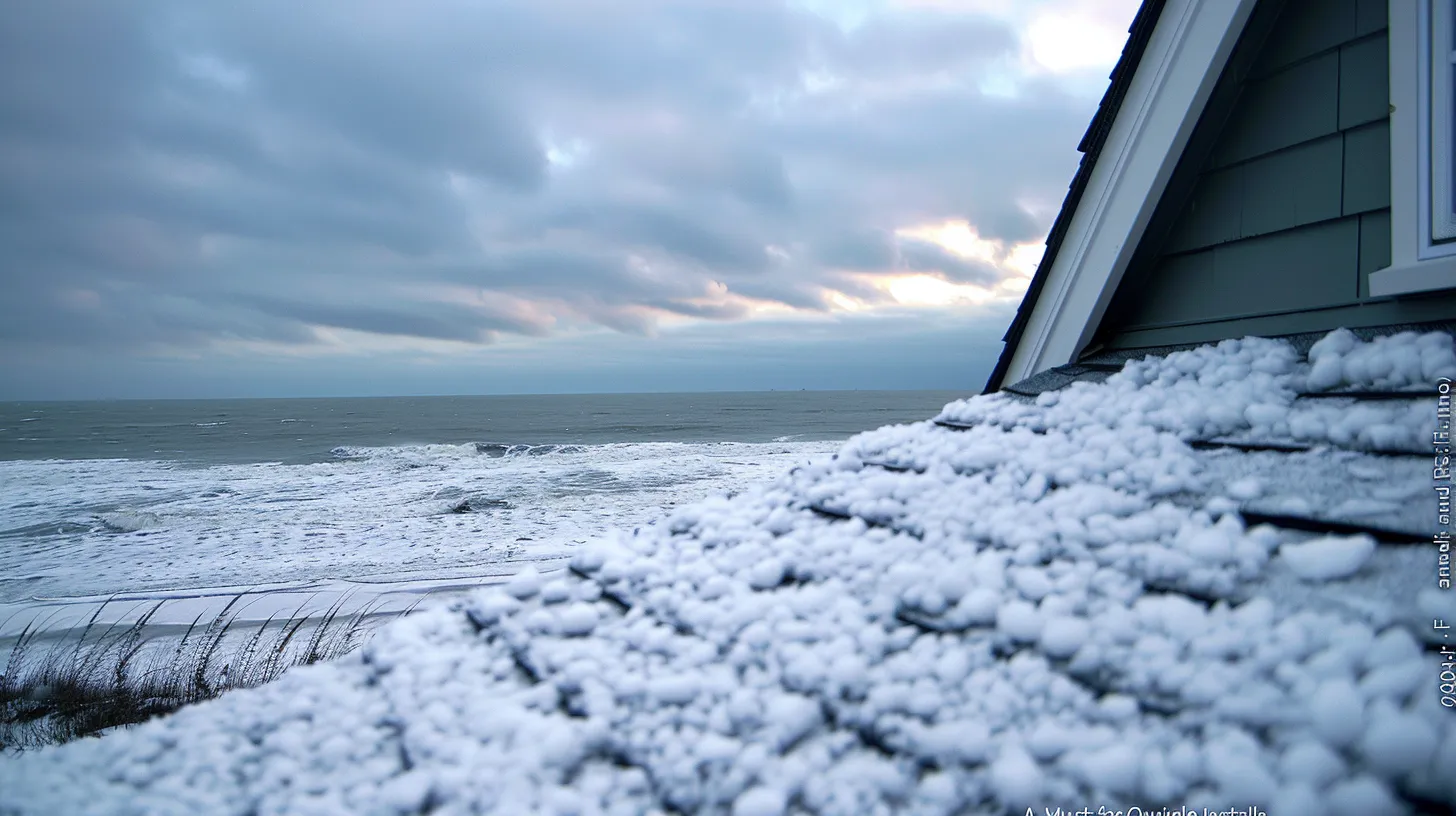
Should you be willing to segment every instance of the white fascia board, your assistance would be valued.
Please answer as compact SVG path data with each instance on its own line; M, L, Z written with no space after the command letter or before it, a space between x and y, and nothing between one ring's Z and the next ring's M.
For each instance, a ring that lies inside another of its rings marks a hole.
M1168 0L1152 33L1031 316L1014 353L1004 382L1011 383L1074 360L1096 329L1218 79L1257 0Z

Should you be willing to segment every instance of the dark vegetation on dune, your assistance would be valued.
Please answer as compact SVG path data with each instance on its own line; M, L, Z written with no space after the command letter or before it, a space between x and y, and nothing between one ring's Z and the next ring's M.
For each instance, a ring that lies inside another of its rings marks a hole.
M212 620L195 619L178 642L149 643L146 628L163 604L156 603L131 624L98 625L103 603L77 637L62 639L42 648L39 629L29 625L14 642L0 682L0 751L19 750L63 743L115 727L135 724L235 689L259 685L273 680L289 668L338 658L358 647L367 635L372 608L366 607L345 616L340 614L344 598L318 617L301 615L302 607L286 619L239 623L239 594Z

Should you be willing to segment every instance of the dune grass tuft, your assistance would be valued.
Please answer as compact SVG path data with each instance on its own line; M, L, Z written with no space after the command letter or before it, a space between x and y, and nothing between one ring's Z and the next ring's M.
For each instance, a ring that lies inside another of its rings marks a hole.
M42 645L43 631L28 625L13 643L0 683L0 750L19 750L63 743L116 727L135 724L234 689L259 685L273 680L292 666L309 665L343 656L362 644L373 609L365 606L347 616L341 615L345 598L339 599L320 617L302 615L307 602L286 619L241 623L238 595L212 620L195 619L175 644L164 637L149 639L146 630L163 603L157 602L130 624L98 624L104 603L81 630L80 634Z

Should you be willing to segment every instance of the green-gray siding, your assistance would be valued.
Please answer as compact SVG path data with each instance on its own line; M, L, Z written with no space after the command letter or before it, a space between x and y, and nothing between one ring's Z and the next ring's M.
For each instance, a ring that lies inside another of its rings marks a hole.
M1275 335L1332 328L1420 322L1456 314L1456 295L1372 300L1368 293L1368 273L1390 264L1390 154L1388 116L1388 47L1386 0L1261 0L1215 91L1089 350L1206 341L1252 333Z

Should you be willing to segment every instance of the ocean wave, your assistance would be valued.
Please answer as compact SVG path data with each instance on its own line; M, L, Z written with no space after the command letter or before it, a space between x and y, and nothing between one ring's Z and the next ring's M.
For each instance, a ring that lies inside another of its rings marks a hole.
M623 493L636 489L635 480L626 479L605 469L588 467L584 469L555 474L546 480L549 493L556 496L571 496L604 493Z
M143 511L134 511L121 510L101 514L96 517L102 526L109 531L119 533L131 533L159 529L162 525L162 519L156 514Z
M436 504L439 513L448 514L462 514L514 509L515 505L504 498L465 490L458 487L443 487L435 490L427 499Z
M52 535L57 536L74 535L88 533L94 529L90 526L69 521L44 521L0 530L0 539L17 538L29 538Z
M593 448L610 447L606 445L595 446L571 444L516 444L478 442L457 445L451 444L412 445L378 447L362 446L336 446L329 452L334 459L351 460L386 458L415 460L422 457L435 458L455 458L481 456L498 459L507 458L581 454Z
M547 444L532 445L526 444L508 444L477 442L474 446L476 452L493 458L501 458L515 456L542 456L554 454L577 454L586 451L586 446L569 444L565 445Z
M36 581L0 583L0 603L32 596L104 595L117 591L284 583L375 574L451 572L511 559L555 557L611 528L630 529L661 519L670 509L719 493L741 490L813 457L830 455L841 443L663 442L574 445L416 445L339 447L332 457L299 464L251 463L182 468L164 460L16 460L0 462L0 482L7 486L0 527L0 576L46 574Z
M378 446L335 446L330 452L333 458L341 460L369 460L402 461L408 463L417 463L422 460L447 459L457 459L475 456L475 451L472 445L442 444Z

